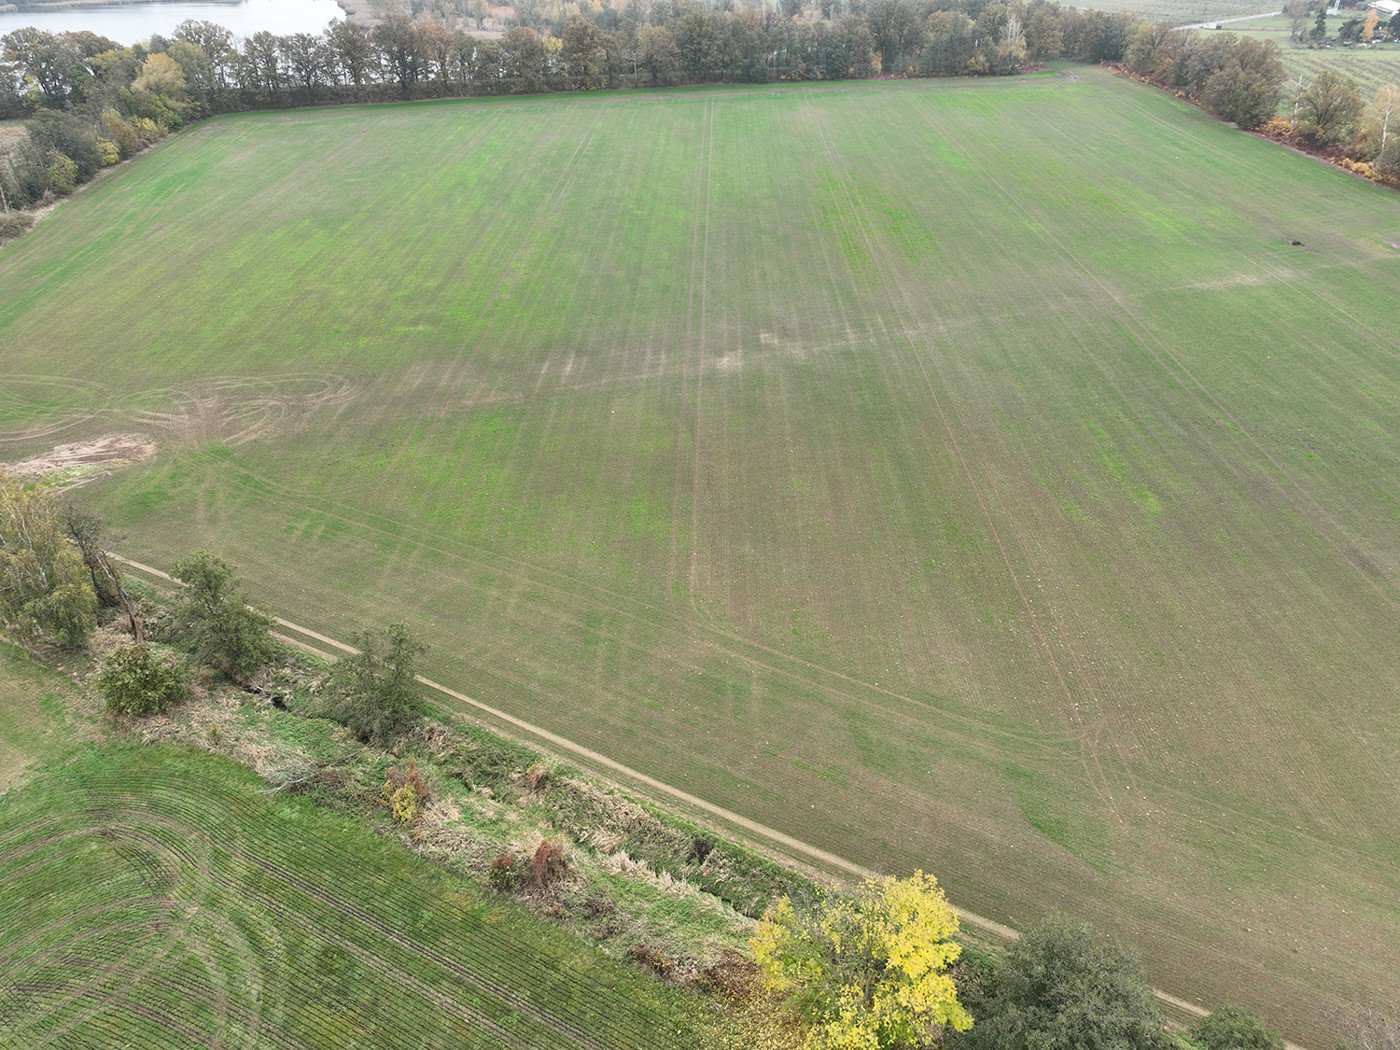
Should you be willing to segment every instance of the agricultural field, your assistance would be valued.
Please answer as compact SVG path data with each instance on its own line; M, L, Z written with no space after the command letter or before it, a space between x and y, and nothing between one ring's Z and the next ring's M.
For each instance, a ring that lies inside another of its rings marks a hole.
M1259 1010L1300 1042L1326 1043L1331 1008L1393 997L1400 965L1400 721L1395 623L1400 597L1400 358L1388 306L1400 291L1400 197L1226 127L1166 95L1086 67L1012 80L836 84L495 100L238 116L198 125L81 193L0 257L0 458L13 462L83 441L135 450L110 476L86 475L77 496L113 520L123 554L159 568L201 545L235 561L268 610L336 639L362 624L404 619L432 643L427 676L676 788L863 866L936 872L957 904L1015 926L1060 908L1136 943L1157 985L1210 1006L1229 999Z
M1259 0L1116 0L1112 5L1100 5L1099 10L1125 11L1156 23L1167 23L1173 25L1192 25L1206 22L1267 14L1279 10L1278 5Z
M1272 40L1278 45L1288 79L1284 86L1284 99L1281 112L1290 112L1300 76L1305 87L1323 70L1329 69L1352 78L1358 83L1364 100L1369 103L1378 88L1385 84L1400 84L1400 44L1386 43L1365 49L1335 47L1322 49L1297 48L1290 44L1291 21L1277 16L1244 21L1227 25L1225 29L1240 35ZM1329 21L1329 31L1335 34L1345 19L1333 16Z
M1384 50L1357 51L1348 49L1311 50L1305 49L1286 49L1281 56L1291 84L1296 85L1300 77L1305 87L1321 72L1328 69L1356 80L1364 102L1370 103L1378 89L1385 84L1400 84L1400 48L1388 48ZM1285 83L1285 108L1292 105L1292 93L1287 89L1291 86Z
M268 795L255 775L218 758L174 747L95 748L0 798L0 930L0 1044L19 1047L282 1047L679 1048L697 1045L707 1015L695 1000L635 970L600 956L546 922L482 897L480 890L376 837L358 823L287 795Z
M77 741L95 737L92 727L96 712L84 708L92 706L80 703L76 692L62 676L19 649L0 641L0 745L0 794L22 782L36 766L72 748Z

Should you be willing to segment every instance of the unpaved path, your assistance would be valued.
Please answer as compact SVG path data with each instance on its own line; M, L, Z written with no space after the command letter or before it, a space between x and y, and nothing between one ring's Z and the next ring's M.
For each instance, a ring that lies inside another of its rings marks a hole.
M427 688L477 710L563 752L576 756L595 768L606 769L628 781L637 783L776 844L786 851L833 869L862 878L877 876L874 871L707 801L628 767L600 753L420 675L415 678ZM955 906L959 919L968 926L1006 941L1019 939L1018 931L999 922ZM275 622L283 628L343 653L356 653L356 649L340 641L274 615ZM1156 1000L1197 1019L1207 1016L1211 1011L1197 1004L1154 988ZM179 587L179 581L159 569L110 553L115 560L142 573ZM327 653L285 633L277 637L323 655ZM1299 1045L1285 1040L1285 1050L1307 1050Z
M1227 24L1256 20L1266 18L1278 17L1282 15L1283 11L1273 11L1252 15L1218 19L1212 21L1172 27L1177 30L1204 29Z

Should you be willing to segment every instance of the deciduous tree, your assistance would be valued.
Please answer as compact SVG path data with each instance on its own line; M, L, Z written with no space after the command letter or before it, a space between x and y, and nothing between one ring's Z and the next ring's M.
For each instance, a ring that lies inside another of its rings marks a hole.
M530 93L543 90L545 85L545 64L546 56L543 41L535 31L524 26L515 26L508 30L500 40L502 77L513 82L512 89L517 92Z
M333 668L327 686L330 714L343 723L362 741L378 746L388 746L411 728L418 716L419 701L414 668L416 658L427 651L427 646L414 637L405 623L394 623L382 632L364 628L351 637L357 652L341 657Z
M176 630L183 634L191 649L200 660L236 681L245 681L275 656L277 648L270 634L272 618L249 607L241 582L230 565L221 558L201 550L174 564L172 574L186 585L180 595L175 615Z
M1363 111L1363 102L1355 81L1330 69L1324 69L1299 96L1297 114L1300 132L1319 143L1326 144L1336 143L1348 138L1355 133Z
M412 19L402 14L389 14L370 31L371 39L383 57L384 63L404 90L418 81L424 60L422 55L420 35Z
M97 603L80 553L67 540L58 500L49 489L22 482L0 471L0 622L26 641L46 635L70 647L80 646L93 628Z
M637 63L640 68L646 71L652 84L671 84L674 80L680 63L680 53L671 32L663 26L648 26L641 30L638 41Z
M184 698L187 692L183 676L174 662L156 657L145 644L136 644L116 650L104 660L96 680L97 688L104 696L108 710L118 714L143 715L163 712Z
M561 31L561 58L570 88L586 90L596 90L606 85L606 55L603 45L603 36L591 21L576 15L566 20Z
M1053 918L1030 931L1010 947L996 977L995 986L974 1028L957 1040L957 1047L979 1050L1166 1050L1168 1046L1151 988L1135 958L1119 944L1098 938L1088 927Z
M131 85L132 108L136 115L147 117L171 129L180 127L195 109L191 102L189 90L181 65L167 54L148 54L140 74Z
M1394 166L1400 158L1396 148L1400 143L1400 137L1396 134L1400 129L1400 87L1387 83L1377 90L1370 105L1365 109L1366 124L1363 136L1366 155L1377 163L1385 174L1387 166Z
M1198 1023L1191 1031L1191 1040L1206 1050L1283 1050L1284 1044L1282 1039L1277 1033L1270 1030L1255 1016L1242 1008L1226 1005L1215 1011Z
M766 914L752 941L755 957L768 983L779 991L807 1028L804 1046L813 1050L864 1050L908 1044L919 1045L938 1036L945 1026L966 1030L973 1020L957 999L955 984L945 969L960 955L960 946L952 939L958 928L956 915L933 877L917 872L909 879L870 879L853 898L826 893L810 903L796 904L785 896Z
M888 73L901 72L912 64L924 44L924 24L911 0L875 0L869 11L867 19L876 50L882 55L882 69Z
M125 588L121 574L106 549L106 529L101 518L69 501L62 501L59 512L67 536L77 549L87 569L93 592L100 606L123 609L135 643L139 644L144 641L144 629L142 619L135 599Z
M1288 0L1283 9L1282 14L1289 19L1290 27L1290 40L1296 44L1304 39L1306 32L1306 24L1309 7L1308 0Z
M1248 129L1260 127L1276 114L1280 97L1280 89L1285 73L1274 42L1243 39L1236 42L1227 55L1221 69L1207 80L1201 98L1208 108L1222 118Z

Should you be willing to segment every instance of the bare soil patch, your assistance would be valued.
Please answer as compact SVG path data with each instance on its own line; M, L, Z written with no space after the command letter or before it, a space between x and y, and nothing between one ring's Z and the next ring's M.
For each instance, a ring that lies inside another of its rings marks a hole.
M93 440L59 445L50 451L6 466L10 473L23 477L48 477L63 475L75 482L139 462L155 452L156 445L149 437L139 434L110 434Z

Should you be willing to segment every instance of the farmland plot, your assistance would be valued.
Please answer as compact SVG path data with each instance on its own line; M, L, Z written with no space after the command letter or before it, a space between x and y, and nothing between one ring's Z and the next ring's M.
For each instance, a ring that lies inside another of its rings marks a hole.
M0 975L0 1042L7 1046L299 1047L312 1046L437 1047L681 1047L694 1045L704 1011L674 990L594 953L542 921L482 899L479 891L305 801L258 793L259 780L221 760L168 748L93 752L8 795L0 805Z
M1400 358L1388 309L1400 286L1400 198L1225 127L1162 94L1080 68L1072 74L1001 81L832 85L510 100L248 116L203 124L81 195L0 257L0 440L7 460L104 433L147 433L156 455L81 490L128 535L121 552L163 567L197 544L228 554L271 610L338 638L362 623L405 618L433 642L429 676L694 794L869 867L936 870L957 903L1017 925L1058 906L1138 942L1158 983L1181 995L1247 1002L1303 1037L1325 1037L1324 1005L1391 995L1400 965L1399 652Z

